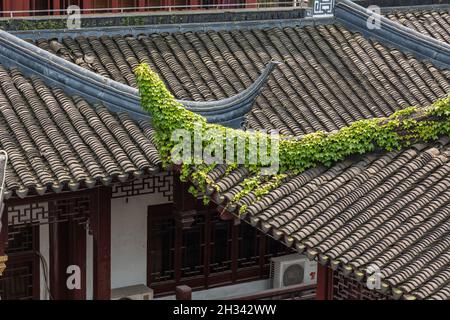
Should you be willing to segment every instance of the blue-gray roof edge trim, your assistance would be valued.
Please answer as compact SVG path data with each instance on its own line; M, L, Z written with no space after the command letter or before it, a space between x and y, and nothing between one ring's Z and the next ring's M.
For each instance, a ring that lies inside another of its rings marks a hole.
M413 53L417 58L428 60L437 66L444 69L450 69L450 45L446 43L420 33L416 31L375 13L348 0L342 0L335 6L335 17L337 21L352 31L356 31L360 32L366 37L375 39L393 46L403 51ZM377 18L380 22L380 28L370 29L366 26L370 18Z
M0 30L0 62L7 67L16 67L27 75L38 75L48 86L59 87L72 95L78 95L93 103L100 102L115 112L126 112L135 120L150 119L150 115L141 108L139 94L137 89L102 76L68 61L21 39L7 32ZM209 122L227 125L232 124L234 128L237 123L242 123L245 116L250 110L255 100L266 83L270 74L278 63L271 60L259 77L250 87L234 96L222 100L201 102L179 100L186 108L204 116Z

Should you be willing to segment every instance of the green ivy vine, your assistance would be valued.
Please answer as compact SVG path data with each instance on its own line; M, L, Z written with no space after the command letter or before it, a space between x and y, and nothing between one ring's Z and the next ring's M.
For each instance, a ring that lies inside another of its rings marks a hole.
M419 141L432 141L450 133L450 95L437 101L428 107L410 107L396 112L388 117L360 120L335 132L318 131L301 137L279 136L279 171L267 177L260 172L264 166L258 151L256 164L251 164L249 157L250 138L253 133L231 129L219 125L207 123L205 118L186 109L174 98L158 75L144 63L135 68L142 106L151 115L153 125L156 131L156 143L165 168L172 166L171 152L176 145L171 136L175 129L186 129L192 137L199 132L203 134L212 129L221 137L233 135L237 139L223 140L223 151L232 143L235 151L238 146L238 141L245 141L245 162L239 164L232 162L228 163L227 173L243 165L252 175L241 183L241 189L228 204L235 205L247 195L253 192L256 200L278 187L286 179L318 165L329 166L352 155L365 153L380 149L389 151L401 149ZM215 167L217 163L207 164L194 156L190 161L181 163L180 176L183 181L190 180L196 185L188 190L196 197L200 191L204 194L207 186L212 187L217 191L221 191L207 175ZM202 142L205 149L216 141L214 136ZM241 213L245 212L247 205L243 204L240 208ZM207 202L209 198L205 196L203 201ZM255 133L262 135L266 133Z

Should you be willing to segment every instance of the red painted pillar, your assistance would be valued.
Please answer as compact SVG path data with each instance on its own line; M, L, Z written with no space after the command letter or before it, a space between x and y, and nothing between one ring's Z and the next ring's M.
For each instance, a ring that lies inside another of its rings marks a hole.
M9 11L10 9L10 0L3 0L3 4L2 11ZM7 13L3 13L4 18L5 17L9 16L9 14Z
M332 300L333 276L332 269L328 268L327 266L323 266L319 264L318 265L317 283L316 296L316 300Z
M52 14L55 15L60 15L61 13L61 11L58 11L61 9L61 5L60 0L53 0L53 10L57 10L56 11L52 11ZM67 12L62 13L64 14ZM65 9L67 9L66 7Z
M256 0L246 0L246 6L244 7L252 9L257 8L257 5L258 1Z
M31 0L25 0L21 1L14 1L15 5L17 5L17 9L14 10L21 10L26 11L30 10L30 4ZM22 16L27 16L31 15L27 12L23 12L19 14Z
M175 173L173 179L173 202L174 208L178 211L182 212L187 211L196 210L197 204L197 199L189 192L189 188L192 184L188 182L184 182L180 181L179 173Z
M3 3L3 11L15 11L30 10L30 4L31 0L24 0L20 1L14 0L4 0ZM22 13L14 13L13 17L20 16L28 16L29 14L30 13L26 13L20 12ZM3 15L9 17L11 16L8 12L7 14Z

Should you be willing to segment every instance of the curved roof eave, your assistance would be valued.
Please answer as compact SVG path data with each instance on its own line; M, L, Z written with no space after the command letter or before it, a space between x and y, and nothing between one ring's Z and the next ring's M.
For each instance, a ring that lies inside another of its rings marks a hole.
M398 48L403 51L410 52L419 58L428 60L437 66L444 69L450 69L450 44L438 40L418 32L371 11L349 0L342 0L336 4L335 11L335 20L341 23L350 30L360 32L365 36L369 38L373 38ZM368 29L368 20L377 18L381 27Z
M150 119L149 115L141 108L138 90L129 86L107 78L81 67L21 39L7 32L0 30L0 62L7 67L16 67L26 74L32 74L40 76L46 84L60 87L68 93L78 95L90 102L101 102L111 110L115 112L127 112L134 120ZM249 87L236 95L221 100L204 102L179 100L187 109L204 116L209 122L226 125L235 128L239 128L245 116L250 110L255 100L267 82L269 76L279 62L269 61L259 78Z

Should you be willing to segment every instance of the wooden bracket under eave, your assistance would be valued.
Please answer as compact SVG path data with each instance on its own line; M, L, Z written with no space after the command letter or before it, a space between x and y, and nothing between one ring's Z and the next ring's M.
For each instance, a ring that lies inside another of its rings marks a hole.
M5 256L0 256L0 276L2 276L4 271L5 271L6 267L6 263L8 260L8 256L4 255Z

